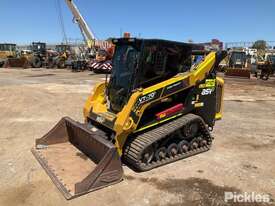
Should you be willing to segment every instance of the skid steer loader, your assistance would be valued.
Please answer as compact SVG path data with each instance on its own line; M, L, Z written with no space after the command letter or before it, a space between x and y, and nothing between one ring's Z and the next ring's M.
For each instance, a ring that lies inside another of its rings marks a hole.
M223 80L216 76L216 69L226 53L221 52L211 52L197 64L192 66L192 50L196 50L196 45L164 40L126 38L112 39L116 46L113 61L113 69L109 80L97 85L87 100L84 107L84 115L85 123L79 123L67 117L62 118L60 122L44 136L37 140L32 152L66 199L70 199L92 191L121 181L123 174L122 163L139 172L145 171L209 150L213 139L210 133L214 126L216 120L221 119L222 115L223 89Z

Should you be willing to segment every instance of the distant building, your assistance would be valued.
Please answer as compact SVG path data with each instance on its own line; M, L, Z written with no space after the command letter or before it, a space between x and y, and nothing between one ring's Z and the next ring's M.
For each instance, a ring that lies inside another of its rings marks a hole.
M211 42L202 43L200 44L204 45L205 49L208 50L222 50L223 48L223 42L222 42L217 39L212 39Z

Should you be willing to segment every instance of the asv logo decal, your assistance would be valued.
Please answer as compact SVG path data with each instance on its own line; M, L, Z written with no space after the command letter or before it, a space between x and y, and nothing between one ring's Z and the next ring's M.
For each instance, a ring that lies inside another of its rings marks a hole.
M211 93L215 90L212 88L213 89L207 88L209 89L203 89L201 93L201 95L208 95L213 94Z
M139 104L144 104L142 103L147 102L155 98L156 92L156 91L153 92L148 94L144 96L140 97L138 101L139 101Z

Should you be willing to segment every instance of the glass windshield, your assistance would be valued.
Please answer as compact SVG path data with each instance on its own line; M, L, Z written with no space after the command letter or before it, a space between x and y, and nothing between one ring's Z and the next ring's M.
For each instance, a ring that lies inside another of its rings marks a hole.
M41 43L33 43L32 48L33 51L37 52L45 50L46 46L45 44Z
M152 40L150 41L145 41L142 49L142 53L141 57L139 61L139 73L136 78L137 78L136 87L140 87L144 88L155 84L162 81L162 80L167 79L175 75L180 72L184 72L190 69L191 65L191 47L181 44L176 44L172 42L160 41Z
M62 49L61 46L56 46L56 51L60 53L61 51L62 53Z
M11 45L11 51L16 51L16 46L15 45Z
M65 52L67 50L67 46L65 45L57 45L56 47L56 51L60 53Z
M246 60L246 54L243 52L233 52L231 58L231 62L232 60L233 64L243 64Z
M135 68L137 64L139 56L139 52L136 48L131 45L117 45L116 48L115 53L113 57L113 64L112 73L108 87L109 99L110 100L112 109L116 111L120 111L125 102L127 102L129 96L131 93L132 85L133 77L135 72Z
M16 51L16 46L12 44L1 44L0 47L0 51Z
M241 59L245 58L245 54L243 53L235 53L234 55L235 59L243 60Z
M274 63L275 65L275 55L270 55L269 58L273 65Z

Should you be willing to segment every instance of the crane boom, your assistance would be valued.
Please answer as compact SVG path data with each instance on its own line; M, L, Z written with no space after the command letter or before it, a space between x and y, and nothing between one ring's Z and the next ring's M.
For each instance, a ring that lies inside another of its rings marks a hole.
M65 0L74 17L74 18L76 21L86 42L89 48L91 48L93 44L94 40L97 40L94 34L91 30L86 22L82 16L80 12L76 6L73 2L73 0Z

